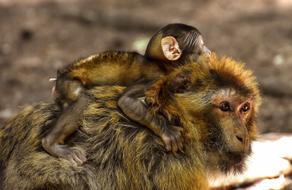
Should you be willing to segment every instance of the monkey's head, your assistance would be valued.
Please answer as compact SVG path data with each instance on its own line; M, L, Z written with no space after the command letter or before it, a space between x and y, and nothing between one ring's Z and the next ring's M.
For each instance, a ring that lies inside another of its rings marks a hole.
M146 57L157 60L166 62L170 62L180 64L184 64L186 60L185 59L190 56L194 56L196 58L202 54L210 54L210 51L204 44L203 38L199 30L194 27L188 25L176 23L177 24L169 24L162 28L153 36L148 44L145 54Z
M251 152L251 143L256 137L256 117L261 99L259 94L258 85L252 72L246 69L243 64L228 58L223 58L219 59L214 54L209 57L203 58L195 64L187 65L170 74L168 77L167 85L168 90L176 94L172 97L177 101L177 105L182 109L173 108L168 110L178 110L177 117L183 117L187 121L191 121L192 124L188 125L188 131L193 132L194 128L199 130L199 138L203 145L203 149L207 156L207 166L210 171L218 171L226 173L231 172L241 172L244 168L244 161Z

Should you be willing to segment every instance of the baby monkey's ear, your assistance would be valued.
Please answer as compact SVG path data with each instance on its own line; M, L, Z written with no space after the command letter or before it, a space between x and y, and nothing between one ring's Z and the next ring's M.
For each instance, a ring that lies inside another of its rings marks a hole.
M192 72L188 71L184 71L176 75L173 79L169 81L168 86L169 90L174 93L183 93L187 91L191 88L192 84L192 77L191 79Z
M182 52L176 39L172 36L166 36L161 39L161 44L162 50L164 55L167 60L172 61L178 60L181 56Z

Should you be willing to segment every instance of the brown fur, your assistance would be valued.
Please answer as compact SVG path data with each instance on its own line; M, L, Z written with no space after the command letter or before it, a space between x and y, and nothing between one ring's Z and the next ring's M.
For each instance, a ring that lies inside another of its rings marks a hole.
M255 104L254 110L256 116L260 99L257 84L251 72L245 69L243 65L227 58L218 59L214 54L211 58L202 60L197 64L190 64L178 69L169 75L161 79L163 85L147 94L148 100L162 112L181 123L188 132L188 138L185 143L184 153L176 155L167 153L161 140L151 132L128 119L117 108L117 101L124 88L119 86L94 88L88 92L95 100L88 105L84 112L82 123L82 128L69 139L69 144L86 150L89 157L87 162L81 166L76 166L66 160L55 158L47 154L41 147L41 140L49 131L51 125L59 111L55 104L40 104L26 109L19 114L0 129L0 161L5 168L4 172L4 189L10 190L19 189L89 189L118 190L133 189L198 190L208 190L207 172L216 172L215 167L223 172L236 171L231 162L218 168L227 157L220 149L209 153L207 148L211 143L208 138L209 133L220 137L215 143L223 149L227 146L224 142L223 128L213 127L215 120L209 115L208 108L210 99L208 93L227 85L239 89L240 93L248 93L254 98ZM176 76L185 73L189 82L185 92L176 94L171 93L167 87ZM248 124L249 138L254 139L256 135L255 117ZM168 100L162 104L158 102L164 98Z
M112 51L108 51L99 54L93 55L75 62L70 65L59 71L59 76L68 78L69 79L77 79L81 81L83 85L87 86L104 85L111 85L115 84L122 85L132 84L133 83L142 77L149 79L154 79L165 73L158 67L159 63L149 61L143 56L139 54L134 52ZM128 72L131 71L131 74Z

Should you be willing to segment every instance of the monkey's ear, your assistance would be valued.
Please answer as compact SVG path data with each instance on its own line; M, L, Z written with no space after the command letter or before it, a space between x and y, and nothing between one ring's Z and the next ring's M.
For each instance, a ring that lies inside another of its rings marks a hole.
M166 36L161 39L161 45L164 56L167 60L172 61L178 60L181 56L182 52L176 39L172 36Z
M177 74L174 79L170 81L169 86L170 91L174 93L182 93L187 91L191 88L192 82L191 75L193 74L190 72L184 72Z

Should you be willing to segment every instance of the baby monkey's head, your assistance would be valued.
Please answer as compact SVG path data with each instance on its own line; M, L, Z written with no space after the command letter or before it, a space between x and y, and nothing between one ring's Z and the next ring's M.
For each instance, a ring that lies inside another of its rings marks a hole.
M205 46L202 35L198 29L194 27L187 25L179 23L174 23L176 24L171 24L167 25L159 30L150 40L146 49L145 56L152 59L167 62L174 62L179 64L185 64L187 57L191 56L195 58L203 54L211 54L210 50Z

